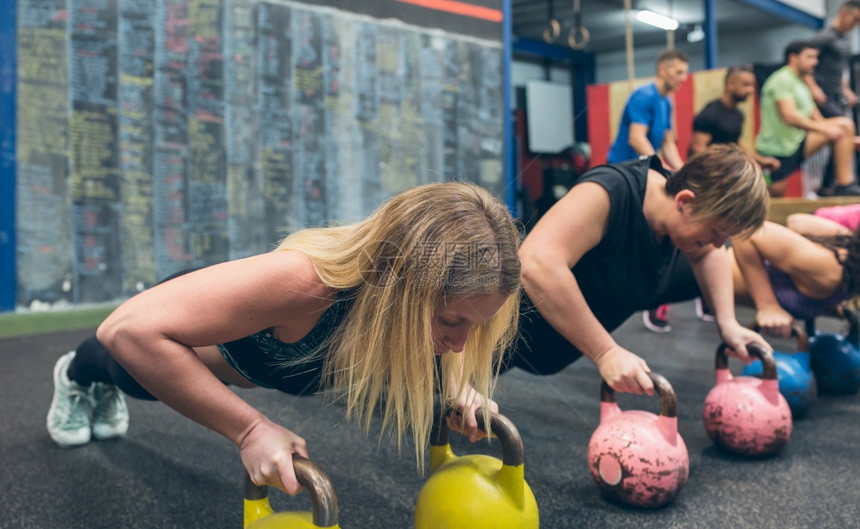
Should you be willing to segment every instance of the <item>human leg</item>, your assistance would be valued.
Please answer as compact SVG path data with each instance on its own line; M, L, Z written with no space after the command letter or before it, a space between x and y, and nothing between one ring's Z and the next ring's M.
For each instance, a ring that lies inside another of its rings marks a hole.
M715 317L710 307L704 299L704 298L700 296L695 299L695 309L697 317L701 320L707 322L715 322Z
M744 277L738 265L735 255L734 247L727 248L731 258L732 274L735 302L736 305L741 305L749 307L753 307L755 306L751 297Z
M817 105L821 114L825 118L839 117L846 115L846 109L841 100L841 97L837 94L827 94L827 99L822 103ZM832 195L835 184L834 171L834 161L832 155L827 162L825 172L822 178L821 187L818 191L818 195Z
M801 144L793 154L784 157L774 156L780 163L780 167L769 174L770 181L768 185L768 191L771 197L783 197L787 188L787 178L799 168L805 157L805 144Z
M760 230L750 238L743 240L733 240L732 245L733 257L733 285L735 293L735 303L756 309L755 323L762 332L775 336L789 336L793 317L781 306L765 264L765 258L759 246L762 241L762 237L755 238L763 231Z
M91 438L91 405L90 388L79 384L69 379L67 374L69 365L75 356L75 352L69 352L61 357L56 363L53 371L54 393L47 417L47 429L52 439L61 447L69 447L82 445L88 443Z
M146 400L156 400L154 396L145 389L116 361L98 340L93 336L83 341L77 348L74 360L70 363L68 373L69 378L82 386L87 387L94 383L103 383L117 386L125 393L134 398Z
M817 105L818 108L821 114L824 118L843 117L846 115L846 106L842 103L840 94L826 94L826 100L822 103Z
M819 216L818 214L800 213L794 213L787 216L786 221L786 226L793 231L806 235L821 236L825 237L839 234L850 235L854 232L844 225L825 216ZM829 208L819 208L819 211L823 209L831 209Z
M860 194L860 188L856 184L852 165L855 148L855 141L856 131L853 121L846 117L832 117L824 120L829 125L842 129L843 135L835 141L827 135L816 131L809 132L804 145L804 156L808 157L827 145L831 145L835 184L834 194L843 195L855 195Z
M648 330L657 333L666 333L671 331L671 326L668 319L668 314L671 307L667 304L661 304L653 308L643 311L643 323Z
M96 337L92 336L84 340L75 350L64 355L57 361L54 371L54 394L47 418L47 427L52 438L61 446L75 446L88 443L92 436L100 440L124 435L127 431L129 418L124 393L137 399L156 400L154 396L141 386L110 354ZM226 363L220 355L213 355L209 351L200 358L218 376L226 371ZM164 279L160 283L188 273L195 269L186 269L173 274ZM221 378L231 383L231 377ZM238 384L248 388L248 384Z
M122 391L137 398L154 400L153 396L139 385L109 354L94 336L83 341L76 350L68 353L59 359L54 370L54 395L47 419L47 424L50 435L59 446L75 446L88 443L92 437L101 440L122 436L127 432L129 421L128 409Z
M840 233L851 234L860 228L860 204L849 204L818 208L815 212L815 216L823 219L827 219L843 227L849 231Z

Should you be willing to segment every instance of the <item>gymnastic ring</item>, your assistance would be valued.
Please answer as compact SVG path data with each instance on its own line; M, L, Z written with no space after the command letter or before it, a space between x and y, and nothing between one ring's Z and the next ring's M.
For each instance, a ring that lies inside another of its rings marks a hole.
M590 40L590 33L586 27L582 26L578 26L574 27L571 27L568 33L567 40L569 47L575 50L580 50L586 47Z
M561 33L561 27L559 22L555 18L551 18L546 24L543 29L543 40L548 44L554 44L559 37Z

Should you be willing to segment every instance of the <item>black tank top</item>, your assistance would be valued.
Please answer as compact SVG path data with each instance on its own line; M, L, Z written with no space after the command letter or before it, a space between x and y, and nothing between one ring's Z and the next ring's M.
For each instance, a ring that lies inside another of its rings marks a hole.
M297 395L306 395L320 391L322 370L328 348L328 342L333 333L346 316L352 304L352 298L347 296L346 291L342 291L307 335L293 343L286 343L279 340L272 334L271 329L264 330L244 338L218 345L220 352L230 365L246 378L258 386L277 389L284 392Z
M659 245L645 218L643 208L649 167L668 177L658 157L652 156L611 165L601 166L585 174L577 183L593 182L602 186L609 193L610 209L606 232L600 243L583 255L572 271L591 310L606 329L611 332L624 322L634 312L649 308L661 297L668 287L677 260L682 257L667 235Z

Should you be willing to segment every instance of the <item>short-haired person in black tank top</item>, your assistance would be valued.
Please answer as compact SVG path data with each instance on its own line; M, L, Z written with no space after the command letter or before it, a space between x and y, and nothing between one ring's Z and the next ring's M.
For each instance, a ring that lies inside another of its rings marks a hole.
M663 303L680 301L703 295L713 308L719 332L736 357L747 357L746 344L754 341L770 349L762 337L741 325L735 319L730 257L723 244L730 236L749 235L765 222L768 200L762 173L750 156L735 146L714 146L692 158L675 174L666 173L657 157L644 157L638 160L597 167L586 173L539 221L524 241L520 253L525 291L520 321L520 337L505 366L518 367L537 374L554 374L584 354L596 364L604 380L617 391L637 393L654 391L646 361L614 341L610 333L636 312Z
M400 443L410 432L421 468L432 422L434 402L439 394L460 414L448 424L476 440L482 436L475 414L499 410L489 394L502 354L516 335L520 291L519 233L505 205L485 189L464 182L421 185L394 196L364 221L340 226L300 230L285 238L274 251L207 267L169 279L125 301L99 326L96 336L60 358L54 368L54 395L47 419L48 432L58 445L68 447L126 434L129 415L121 391L131 396L159 400L189 418L223 435L238 447L243 464L255 484L274 486L294 495L300 490L292 465L292 455L309 456L304 439L266 417L222 382L244 387L264 386L295 394L308 394L329 388L346 405L347 415L368 428L377 407Z

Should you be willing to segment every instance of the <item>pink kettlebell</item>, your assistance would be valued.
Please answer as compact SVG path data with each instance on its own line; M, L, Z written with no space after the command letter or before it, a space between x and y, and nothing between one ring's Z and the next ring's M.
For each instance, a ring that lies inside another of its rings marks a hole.
M687 448L677 429L677 401L673 388L663 376L652 372L649 375L661 400L660 415L638 410L622 411L616 403L614 392L604 380L601 385L601 403L600 424L593 434L589 443L588 456L589 468L594 481L606 496L634 506L651 508L666 504L675 499L689 476L689 458Z
M757 344L747 344L749 354L761 358L763 369L762 378L743 376L733 377L727 366L726 343L718 347L716 355L716 384L706 397L703 416L705 428L709 437L716 445L738 454L753 456L762 456L774 454L783 448L788 441L792 430L792 417L789 405L779 390L776 364L772 354Z

